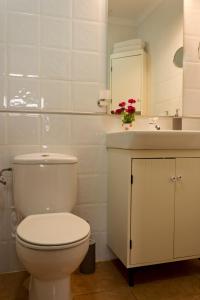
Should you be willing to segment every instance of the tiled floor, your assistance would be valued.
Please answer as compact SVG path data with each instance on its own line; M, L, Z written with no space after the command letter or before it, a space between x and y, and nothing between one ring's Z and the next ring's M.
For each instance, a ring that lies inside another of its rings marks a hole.
M165 264L157 266L153 266L137 269L135 275L135 286L131 289L127 284L125 273L118 263L114 262L98 263L95 274L89 275L84 275L77 272L72 276L72 287L74 296L73 300L171 300L200 300L200 260L195 260L193 261L181 262L170 264ZM17 273L0 275L0 300L27 300L27 290L25 289L27 274L26 272Z

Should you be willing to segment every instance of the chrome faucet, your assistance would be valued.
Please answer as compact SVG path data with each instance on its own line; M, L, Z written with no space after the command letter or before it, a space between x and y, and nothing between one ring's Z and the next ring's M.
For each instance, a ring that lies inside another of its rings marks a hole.
M151 125L155 125L154 126L156 130L160 130L161 129L159 124L157 123L158 119L159 118L152 118L149 120L149 124Z

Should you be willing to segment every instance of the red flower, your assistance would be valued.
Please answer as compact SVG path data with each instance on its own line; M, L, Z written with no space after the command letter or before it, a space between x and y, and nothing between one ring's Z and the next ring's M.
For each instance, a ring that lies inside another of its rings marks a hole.
M123 101L119 103L120 108L121 107L125 107L126 105L126 103L127 102Z
M135 107L131 106L128 106L128 109L125 111L129 113L134 113L135 111Z
M131 104L136 103L136 100L131 98L132 99L127 100L129 101L127 102Z
M123 110L121 107L120 109L116 109L115 114L120 114L124 111Z

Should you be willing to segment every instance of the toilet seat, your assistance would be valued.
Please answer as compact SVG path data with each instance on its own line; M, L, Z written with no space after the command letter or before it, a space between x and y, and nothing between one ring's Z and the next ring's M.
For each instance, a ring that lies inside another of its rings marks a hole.
M17 228L17 241L24 246L28 248L34 249L45 250L64 249L77 246L77 245L82 243L89 238L90 234L90 227L88 223L84 220L79 217L74 215L70 213L52 213L48 214L33 215L29 216L22 221Z

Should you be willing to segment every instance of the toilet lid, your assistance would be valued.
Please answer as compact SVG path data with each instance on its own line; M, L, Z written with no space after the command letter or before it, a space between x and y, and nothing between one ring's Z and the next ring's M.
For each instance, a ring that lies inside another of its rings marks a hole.
M70 213L49 213L51 214L32 215L27 217L21 222L17 228L17 233L18 237L26 242L33 244L45 246L56 245L62 245L74 243L83 239L89 235L90 231L90 227L88 223L84 220L79 217L74 215Z

